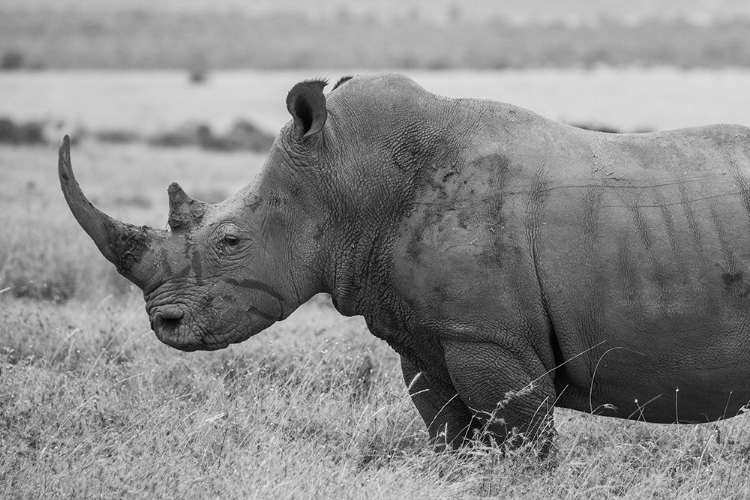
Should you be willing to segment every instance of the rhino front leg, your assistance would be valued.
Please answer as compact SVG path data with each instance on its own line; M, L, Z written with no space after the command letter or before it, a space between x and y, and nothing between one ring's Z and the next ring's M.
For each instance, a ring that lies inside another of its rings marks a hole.
M413 402L425 423L432 444L436 450L442 450L448 447L456 448L472 437L472 430L482 425L473 419L472 413L456 392L450 397L444 397L431 385L426 375L422 374L409 360L401 356L401 364L403 376Z
M554 435L553 408L556 395L553 380L531 348L518 353L489 342L471 342L443 341L448 370L456 390L483 430L488 432L484 435L513 448L528 444L542 457L546 457L550 452Z

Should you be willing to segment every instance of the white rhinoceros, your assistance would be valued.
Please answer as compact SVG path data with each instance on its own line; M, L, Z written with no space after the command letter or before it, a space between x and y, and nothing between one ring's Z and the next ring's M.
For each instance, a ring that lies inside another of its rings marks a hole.
M160 340L182 350L217 349L245 340L285 317L319 291L329 293L342 315L363 315L372 333L388 342L401 356L404 379L434 443L460 445L480 426L502 441L515 429L513 443L538 436L543 449L550 442L553 406L653 422L703 422L735 415L750 399L750 128L721 125L648 134L603 134L560 124L506 103L437 97L401 75L343 78L326 96L321 81L300 82L289 93L286 105L293 119L279 132L258 182L215 206L191 199L174 183L169 188L171 231L132 226L106 217L85 198L71 172L67 137L61 146L59 172L64 195L76 219L119 272L143 289L152 328Z

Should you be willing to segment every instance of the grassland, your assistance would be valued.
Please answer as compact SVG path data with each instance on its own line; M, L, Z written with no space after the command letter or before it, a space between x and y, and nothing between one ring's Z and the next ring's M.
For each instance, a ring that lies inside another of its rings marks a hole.
M745 498L750 495L750 426L744 415L721 423L696 426L662 426L612 420L563 411L557 412L558 450L552 461L541 463L527 453L503 459L499 450L480 446L461 453L435 454L427 449L424 428L403 387L395 353L368 333L360 318L341 318L323 297L315 298L286 321L239 345L214 353L181 353L160 344L150 331L139 292L117 275L67 213L55 176L56 149L49 146L0 146L0 483L0 496L11 498L103 497L262 498ZM96 204L117 218L163 228L167 210L165 188L171 180L179 180L191 195L218 200L250 180L261 166L263 155L152 148L141 144L108 145L86 140L73 148L73 164L84 188Z

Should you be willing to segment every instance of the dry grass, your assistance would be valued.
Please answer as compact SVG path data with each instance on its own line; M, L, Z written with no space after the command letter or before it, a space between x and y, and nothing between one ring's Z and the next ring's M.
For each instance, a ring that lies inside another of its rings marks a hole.
M359 498L741 498L750 496L750 428L745 417L703 426L660 426L593 417L566 411L557 412L558 450L553 460L542 464L526 452L504 459L498 449L479 446L460 453L436 454L427 449L424 428L403 387L395 353L368 333L361 320L341 318L322 297L312 300L286 321L241 344L216 353L181 353L160 344L150 331L139 292L115 276L65 208L55 177L56 149L1 146L0 151L0 435L0 497ZM165 151L136 145L105 146L88 142L74 148L73 161L83 187L102 208L130 222L163 226L167 211L164 187L176 178L187 188L232 191L253 177L263 159L253 154L212 154L194 149ZM15 279L65 289L65 296L19 293Z

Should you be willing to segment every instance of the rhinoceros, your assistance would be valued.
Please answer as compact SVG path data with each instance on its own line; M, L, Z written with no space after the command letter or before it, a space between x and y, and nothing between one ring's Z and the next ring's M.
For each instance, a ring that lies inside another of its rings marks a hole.
M59 175L63 192L74 217L121 274L142 289L153 331L162 342L184 351L220 349L253 336L278 321L319 292L327 292L341 315L363 315L371 333L387 342L399 355L408 390L435 446L460 446L480 434L513 446L526 440L547 446L554 435L553 406L656 423L710 421L736 415L750 399L750 127L718 125L644 134L605 134L561 124L510 104L474 99L451 99L434 95L402 75L343 77L327 95L324 80L302 81L291 89L285 102L291 118L275 140L258 181L217 205L190 198L175 182L169 186L169 231L135 226L109 218L86 199L72 173L67 136L59 149Z

